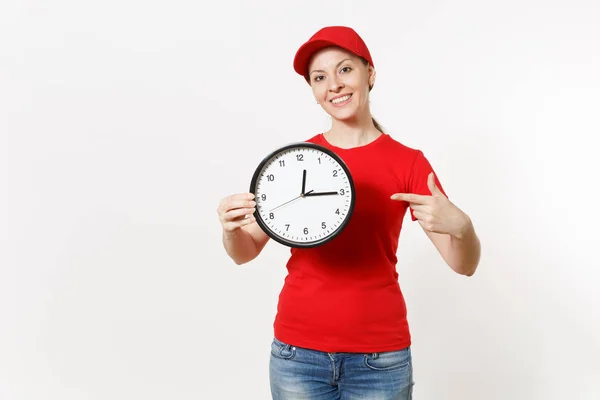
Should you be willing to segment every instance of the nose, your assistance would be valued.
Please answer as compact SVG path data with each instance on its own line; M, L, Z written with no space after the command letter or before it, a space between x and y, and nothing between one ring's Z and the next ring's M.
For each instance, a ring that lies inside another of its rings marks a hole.
M329 90L335 92L337 92L341 90L344 86L343 84L335 74L330 80L330 86Z

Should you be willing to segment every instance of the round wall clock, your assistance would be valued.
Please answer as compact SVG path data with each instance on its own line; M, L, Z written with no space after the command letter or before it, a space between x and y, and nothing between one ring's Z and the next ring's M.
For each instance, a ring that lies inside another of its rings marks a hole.
M330 241L340 233L350 220L355 205L355 187L348 168L341 158L332 151L322 146L306 142L300 142L287 145L276 150L263 159L254 172L249 191L254 194L257 205L254 215L258 224L272 239L286 246L299 248L314 247Z

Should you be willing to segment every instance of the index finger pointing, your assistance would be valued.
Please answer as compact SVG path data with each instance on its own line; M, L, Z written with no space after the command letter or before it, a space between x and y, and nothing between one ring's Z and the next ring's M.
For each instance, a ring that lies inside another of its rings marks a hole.
M398 193L394 194L390 197L392 200L403 201L410 202L408 203L415 204L427 204L431 196L420 195L408 193Z

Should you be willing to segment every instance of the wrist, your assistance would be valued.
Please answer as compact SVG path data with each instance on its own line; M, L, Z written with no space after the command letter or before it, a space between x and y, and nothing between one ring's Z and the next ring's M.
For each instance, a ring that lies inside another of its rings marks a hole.
M474 230L472 222L469 216L465 214L463 214L462 222L461 223L459 228L452 236L458 240L462 240L469 236Z
M238 234L240 229L238 227L236 230L230 231L223 230L223 238L226 240L232 240L236 238Z

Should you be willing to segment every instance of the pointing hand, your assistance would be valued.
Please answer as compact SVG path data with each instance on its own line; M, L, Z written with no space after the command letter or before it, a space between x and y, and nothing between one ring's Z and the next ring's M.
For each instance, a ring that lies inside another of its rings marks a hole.
M425 230L433 232L447 234L459 238L468 230L470 223L469 217L446 197L436 185L433 171L428 176L428 185L431 195L421 195L409 193L399 193L393 194L390 198L397 201L405 201L409 203L414 215L417 219L419 223Z

